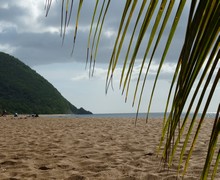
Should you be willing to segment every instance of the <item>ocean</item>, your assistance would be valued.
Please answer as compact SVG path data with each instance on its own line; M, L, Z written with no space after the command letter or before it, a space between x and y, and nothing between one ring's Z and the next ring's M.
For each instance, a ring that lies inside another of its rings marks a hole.
M40 115L43 116L55 117L66 118L73 118L88 117L109 118L136 118L136 113L111 113L107 114L102 113L104 114L93 114L85 115L71 114L67 114L51 115ZM149 113L149 118L162 118L164 117L164 113L160 112L156 112L158 113ZM211 112L210 112L206 114L206 118L215 118L216 114L217 113ZM146 118L147 116L147 114L145 113L139 113L138 116L138 118ZM198 114L198 117L201 117L201 114ZM181 115L184 116L184 115L185 114ZM192 116L191 114L190 116Z

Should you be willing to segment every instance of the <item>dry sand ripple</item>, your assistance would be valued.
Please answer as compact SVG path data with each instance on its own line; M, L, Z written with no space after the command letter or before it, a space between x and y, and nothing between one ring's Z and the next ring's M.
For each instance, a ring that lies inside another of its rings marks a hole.
M143 119L139 121L136 127L134 126L133 119L102 118L75 118L71 119L47 118L43 117L37 118L17 118L9 117L5 118L1 117L0 122L0 179L9 179L13 180L22 179L37 179L41 180L45 179L63 179L70 180L93 179L125 179L123 180L144 179L156 180L163 179L176 179L176 173L177 165L175 165L175 161L169 172L163 169L160 160L155 151L160 138L161 124L161 120L153 119L146 125ZM203 159L201 157L207 150L207 139L202 137L204 141L198 143L199 147L195 151L195 155L192 160L188 173L185 179L198 179L201 172ZM208 129L212 126L209 122L204 131L208 133ZM216 178L220 178L219 171Z

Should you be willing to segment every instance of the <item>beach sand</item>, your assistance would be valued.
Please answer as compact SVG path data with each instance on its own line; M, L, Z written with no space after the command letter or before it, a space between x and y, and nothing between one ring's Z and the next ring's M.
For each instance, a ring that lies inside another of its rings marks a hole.
M0 179L22 180L29 179L45 180L56 179L76 180L91 179L120 179L126 180L141 179L158 180L162 179L171 180L177 179L177 164L178 156L174 161L169 170L164 169L163 163L161 163L161 156L157 156L157 148L161 133L162 120L156 119L152 119L146 124L144 120L138 120L136 128L134 125L134 119L112 118L56 118L42 117L36 118L21 116L16 118L9 116L5 117L0 117ZM192 158L190 161L189 168L184 179L199 179L203 166L208 146L209 140L208 140L212 125L212 120L207 120L200 136ZM220 172L218 168L216 179L220 179Z

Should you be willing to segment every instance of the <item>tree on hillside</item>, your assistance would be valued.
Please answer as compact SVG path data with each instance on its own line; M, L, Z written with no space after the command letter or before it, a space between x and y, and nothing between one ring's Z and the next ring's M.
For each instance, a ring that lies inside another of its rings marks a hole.
M155 0L148 1L126 0L124 4L115 42L110 59L106 81L106 92L112 82L115 70L118 64L120 54L123 47L127 49L123 64L123 68L121 74L120 85L125 96L127 97L130 85L132 74L139 50L147 30L151 32L149 40L142 58L141 66L138 77L133 98L133 103L137 101L138 105L137 112L139 109L147 78L149 74L149 70L154 60L155 53L158 49L158 45L165 33L165 28L172 22L166 43L163 50L152 90L150 101L148 107L149 112L160 73L165 61L167 53L171 50L170 45L173 40L180 18L187 3L190 5L184 40L179 58L176 61L176 67L168 95L164 118L162 134L160 146L164 145L163 157L165 161L171 164L180 142L180 138L186 129L187 133L180 153L179 168L183 161L183 156L186 150L186 146L190 143L190 150L186 159L183 174L185 173L196 141L209 106L212 101L213 95L219 82L220 74L219 64L220 54L219 50L220 44L220 0L209 0L189 1L183 0L179 1ZM110 0L96 0L94 3L94 12L91 18L91 27L88 35L87 58L87 62L90 68L90 74L93 74L100 39L105 18L111 3L117 3ZM207 179L208 174L213 178L216 174L220 156L220 149L217 145L220 129L220 106L219 104L214 122L209 144L207 156L201 179ZM73 4L73 0L62 0L61 15L61 33L64 40L65 32L70 20ZM75 26L74 41L74 47L76 38L81 9L86 1L79 0ZM46 0L46 14L48 14L52 0ZM195 122L198 117L198 111L202 112L198 126L194 127ZM128 28L133 28L132 35L127 34ZM211 162L215 165L210 174L209 173L210 169ZM196 128L196 135L191 134L192 128ZM128 46L124 44L125 38L129 40ZM189 114L193 111L193 117L189 120ZM193 136L193 142L189 142L189 136ZM138 9L138 15L134 16L134 11ZM184 108L186 108L186 112L181 120ZM186 122L190 120L190 126L186 127ZM136 96L140 90L140 97ZM135 18L135 23L130 22ZM151 22L153 26L148 26ZM200 105L204 103L204 108ZM194 112L191 108L195 107ZM136 5L140 2L140 6ZM136 28L140 25L140 29ZM143 67L147 64L147 68ZM178 132L178 136L174 135Z

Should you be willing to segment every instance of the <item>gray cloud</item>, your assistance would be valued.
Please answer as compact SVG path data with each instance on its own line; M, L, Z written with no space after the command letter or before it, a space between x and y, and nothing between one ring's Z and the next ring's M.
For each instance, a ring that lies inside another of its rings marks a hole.
M72 58L70 55L72 49L76 11L78 1L74 1L74 7L70 26L66 34L64 45L61 47L62 40L59 36L60 26L60 21L61 5L59 1L54 1L51 8L48 18L45 18L44 3L35 2L35 3L27 5L26 1L22 0L15 1L9 0L5 3L0 3L0 40L1 38L0 47L4 50L10 52L15 56L19 58L27 64L31 66L43 64L48 64L58 62L69 62L73 61L85 62L86 58L88 32L95 3L91 1L84 3L82 8L79 25L75 49ZM118 0L117 3L113 2L111 4L105 22L99 46L97 61L99 63L105 63L109 61L114 43L115 34L118 29L119 21L121 17L122 11L121 11L124 6L124 2ZM171 46L171 50L167 57L167 62L175 62L178 56L183 38L183 34L185 26L184 23L180 23L179 32L175 37L175 40ZM150 30L148 30L139 51L137 58L142 59L149 36ZM158 49L154 59L156 62L160 59L166 40L167 31L165 34ZM132 33L131 28L129 28L120 57L120 62L125 56L125 50L128 44L131 33ZM107 30L113 34L108 37L106 34ZM134 20L130 23L134 25ZM185 20L186 13L183 18ZM137 39L137 33L135 37Z

